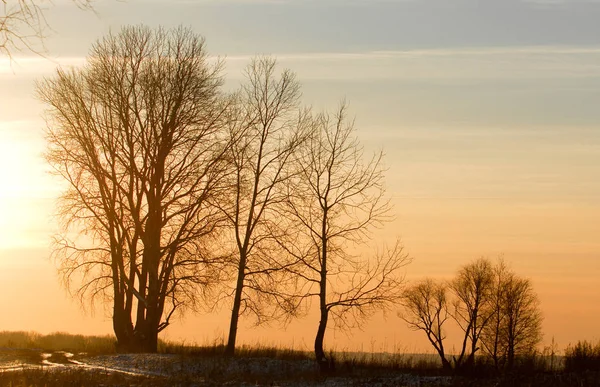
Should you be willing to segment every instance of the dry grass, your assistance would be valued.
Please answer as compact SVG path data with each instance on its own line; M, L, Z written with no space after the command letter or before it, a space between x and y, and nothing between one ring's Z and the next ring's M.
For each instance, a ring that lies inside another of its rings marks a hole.
M308 352L291 348L284 348L259 344L253 345L241 345L236 348L235 358L267 358L287 360L302 360L313 359L313 354ZM223 356L225 351L225 345L219 342L203 345L187 345L175 342L161 342L158 349L158 353L181 354L200 357L208 357Z
M115 339L112 335L98 336L92 336L76 335L60 332L43 335L35 332L15 331L17 332L0 331L0 347L8 348L31 349L37 349L49 351L65 351L77 353L85 352L91 354L104 354L115 353Z
M200 346L161 341L159 345L159 353L181 355L180 364L204 363L210 359L215 366L208 371L194 376L175 373L167 378L130 375L82 369L33 369L0 373L0 386L130 386L185 386L189 385L210 386L225 383L236 385L251 383L262 385L268 384L274 375L269 372L242 371L250 364L281 364L291 370L298 364L309 362L313 359L313 354L307 351L259 344L238 346L235 356L242 372L236 375L226 372L230 360L223 357L225 347L222 340ZM540 355L519 359L518 366L514 371L500 376L482 361L480 367L471 373L453 378L450 385L457 386L600 386L600 343L593 345L587 342L580 342L565 351L564 363L558 368L549 366L549 357ZM354 383L365 378L394 378L400 375L443 376L438 358L434 355L417 355L398 352L386 353L372 353L337 351L328 353L336 368L335 377ZM65 351L75 353L86 353L91 356L103 354L109 356L115 353L115 338L111 336L89 336L55 333L44 335L32 332L0 332L0 348L21 349L8 351L13 357L21 353L48 351ZM285 376L286 381L309 384L321 380L316 369L309 367Z
M46 370L38 369L31 369L21 371L0 373L0 386L5 387L86 387L115 387L126 386L149 387L187 386L192 384L170 378L153 377L91 371L83 369ZM211 386L211 383L203 383L202 386Z

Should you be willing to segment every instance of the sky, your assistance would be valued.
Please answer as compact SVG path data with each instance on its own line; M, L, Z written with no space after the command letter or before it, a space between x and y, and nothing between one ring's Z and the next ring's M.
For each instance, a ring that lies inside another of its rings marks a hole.
M401 237L414 262L406 268L407 279L450 278L461 265L481 256L493 258L502 255L517 273L531 279L544 311L544 344L554 339L561 348L580 339L599 340L596 321L600 316L600 88L600 2L588 0L254 0L159 0L95 1L95 12L82 11L66 0L56 0L46 15L52 30L45 41L47 59L17 52L14 63L0 56L0 311L0 330L67 331L86 334L111 332L110 312L101 306L82 308L61 286L50 252L51 236L57 231L54 204L62 184L49 174L44 159L42 104L35 99L34 82L53 73L56 66L82 65L93 41L127 24L173 27L183 23L205 37L210 54L226 58L225 76L231 86L240 81L243 68L254 54L268 54L276 56L281 67L295 71L302 85L303 102L318 109L332 109L345 97L356 120L357 134L369 152L384 149L388 192L394 205L395 220L378 234L375 242ZM409 331L393 310L385 318L378 315L360 330L347 333L330 331L326 344L341 349L429 351L424 334ZM253 328L243 320L239 341L310 348L319 317L310 315L283 330L276 326ZM188 315L165 331L166 339L209 344L226 334L227 306L218 314Z

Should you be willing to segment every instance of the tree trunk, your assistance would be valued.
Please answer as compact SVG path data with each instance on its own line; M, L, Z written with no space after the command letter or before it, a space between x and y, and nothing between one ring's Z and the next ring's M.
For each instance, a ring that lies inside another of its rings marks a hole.
M240 260L238 268L238 274L233 305L232 310L228 340L225 350L225 356L233 356L235 353L235 349L239 316L240 311L244 279L245 279L245 271L246 255L242 253L240 256Z
M127 352L133 341L134 336L133 331L133 325L131 320L131 316L126 307L125 302L125 287L122 281L119 270L119 264L118 260L122 258L122 254L118 251L113 254L112 261L111 269L112 267L113 288L113 329L117 339L116 348L117 352Z
M153 266L150 271L146 311L146 317L141 331L142 335L139 342L140 348L143 352L157 352L158 334L158 326L160 322L161 316L159 313L160 307L158 297L159 288L158 274L157 276L158 266L155 273L153 270L155 269Z
M513 369L515 356L514 345L514 341L511 336L508 341L507 362L507 368L509 371Z
M479 340L477 328L478 327L477 323L479 311L478 307L474 309L474 314L472 327L471 340L471 352L468 361L472 367L475 363L475 358L477 350L478 350L477 346L478 338ZM478 300L476 304L479 304Z
M450 362L446 359L444 355L441 355L442 366L443 370L448 371L450 371L452 368L452 366Z
M319 291L320 320L315 341L315 354L316 360L319 365L321 373L327 373L332 371L333 366L326 357L323 347L323 343L327 325L328 318L327 299L327 273L328 245L327 228L328 212L327 201L325 198L325 206L322 217L321 232L321 259Z
M465 330L465 334L463 339L461 351L457 360L456 356L453 356L453 360L455 368L459 369L462 365L466 351L467 347L467 343L470 336L470 332L472 323L472 319Z
M443 370L451 370L452 368L452 366L450 362L446 359L444 350L441 341L440 344L440 348L438 349L437 350L441 360Z
M117 352L129 352L133 343L134 333L130 315L119 305L119 301L115 297L115 304L113 310L113 329L117 339L116 348Z
M321 373L327 373L332 371L330 361L326 358L323 346L324 338L327 325L328 317L328 310L325 308L321 308L321 317L316 335L314 347L316 360L319 365Z
M159 277L159 268L161 257L162 210L161 201L162 194L160 182L164 172L164 159L160 148L158 158L155 175L150 179L147 199L148 203L148 214L142 239L144 246L142 257L143 266L147 268L147 274L140 284L147 279L147 288L142 289L146 291L145 302L137 305L143 309L138 309L138 316L136 321L135 338L136 351L152 353L157 352L158 336L158 328L162 314L162 308L159 304L161 281Z
M146 353L157 353L158 334L158 330L148 321L144 321L140 326L135 332L135 341L132 348L133 352Z

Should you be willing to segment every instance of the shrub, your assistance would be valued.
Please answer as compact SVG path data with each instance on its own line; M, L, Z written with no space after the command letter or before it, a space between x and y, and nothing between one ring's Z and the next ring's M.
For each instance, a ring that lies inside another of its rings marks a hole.
M600 342L594 345L587 341L580 341L573 346L569 345L565 351L565 357L564 361L565 367L565 371L570 372L578 372L588 370L600 370Z

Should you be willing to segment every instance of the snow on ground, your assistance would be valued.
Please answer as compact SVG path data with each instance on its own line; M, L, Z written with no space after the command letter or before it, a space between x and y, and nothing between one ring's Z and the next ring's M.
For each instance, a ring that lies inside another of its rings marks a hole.
M232 382L244 380L273 380L277 386L304 386L311 379L310 386L337 387L352 385L385 386L447 386L451 381L449 377L433 376L429 377L395 373L374 377L351 378L347 377L330 377L326 379L315 377L318 373L318 368L313 360L288 360L268 358L240 358L198 357L178 355L154 354L128 354L120 355L99 356L87 359L87 364L108 369L117 370L134 374L147 375L176 376L181 377L187 375L192 379L209 381L230 379Z
M75 369L93 372L98 371L136 376L143 376L193 381L190 385L205 386L223 383L227 385L248 385L299 386L309 385L325 387L358 386L448 386L452 381L447 377L426 377L385 371L375 376L320 378L314 360L290 360L267 358L230 358L164 354L124 354L93 356L63 352L27 352L11 351L0 349L0 372L18 371L27 369L62 370Z
M195 376L201 375L205 376L246 375L269 375L281 377L295 374L317 372L316 363L310 360L286 360L267 358L242 358L198 357L179 355L157 354L123 354L121 355L106 355L87 358L86 363L90 365L129 372L138 372L144 374L152 374L166 376L187 374Z

